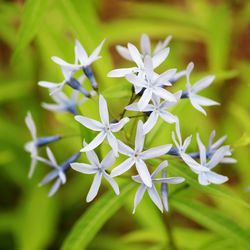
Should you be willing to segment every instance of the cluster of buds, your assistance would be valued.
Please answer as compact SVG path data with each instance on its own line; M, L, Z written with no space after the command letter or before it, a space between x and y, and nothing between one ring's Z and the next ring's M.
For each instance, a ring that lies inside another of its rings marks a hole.
M83 138L83 147L63 163L59 165L49 147L46 148L47 158L40 157L39 148L64 138L63 134L44 137L37 137L35 124L29 112L26 118L26 123L32 135L32 141L27 143L25 147L30 154L32 161L29 176L33 176L37 161L54 168L41 182L40 186L54 180L49 196L54 195L61 185L66 183L67 171L71 169L86 174L94 174L93 181L85 201L90 202L95 198L99 190L103 177L107 180L117 196L120 192L115 178L135 168L137 175L126 177L139 184L134 201L134 212L146 191L153 202L161 211L168 210L168 184L180 184L186 180L182 177L167 177L167 168L171 160L178 158L192 171L198 175L198 182L202 185L221 184L227 181L228 177L214 172L214 167L221 163L236 163L235 159L231 158L231 151L230 146L223 146L226 135L214 142L215 131L212 131L207 148L203 143L197 132L196 139L199 151L195 152L187 152L193 136L183 139L181 135L179 118L169 110L184 99L188 99L193 107L205 115L204 106L218 105L218 103L205 97L198 95L200 91L208 87L214 80L214 76L206 76L192 85L190 81L190 76L194 66L192 62L187 65L186 69L178 72L174 69L169 69L159 74L154 70L165 61L170 51L168 45L172 37L167 37L165 41L160 41L152 51L149 37L143 34L140 41L141 51L129 42L127 47L116 46L118 53L125 59L135 63L134 67L111 70L107 77L124 77L132 85L129 103L115 119L110 119L108 104L104 96L98 92L98 85L92 69L91 64L98 59L104 40L89 56L78 40L75 44L75 62L71 64L57 57L52 57L53 61L60 66L64 79L61 83L55 83L43 81L39 82L39 86L48 88L51 96L54 100L55 104L42 103L42 107L55 112L70 112L73 116L72 122L77 122L86 128L98 133L90 142ZM172 131L172 142L152 148L146 148L144 144L145 138L157 124L158 119L174 127ZM79 108L89 99L93 98L94 95L98 95L100 121L82 115ZM186 89L173 93L170 88L181 78L186 79ZM98 147L102 147L103 143L107 143L111 150L100 160L95 151ZM128 125L133 118L137 121L135 135L132 139L132 127ZM66 84L72 89L71 99L63 92ZM88 162L76 162L82 153L86 154ZM82 85L87 78L93 90L89 91ZM159 160L159 166L155 167L150 162L154 159ZM119 159L121 155L125 156L125 160L119 164L115 164ZM125 116L127 112L136 112L135 116ZM83 73L80 77L76 78L75 73ZM161 186L159 191L157 185Z

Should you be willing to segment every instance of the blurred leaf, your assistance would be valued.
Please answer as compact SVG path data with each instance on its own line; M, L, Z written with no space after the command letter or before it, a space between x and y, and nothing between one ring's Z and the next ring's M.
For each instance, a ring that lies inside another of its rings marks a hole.
M67 237L64 242L62 246L62 250L74 249L75 250L82 250L86 248L96 234L110 217L122 206L125 201L125 197L131 192L135 184L133 183L125 184L120 186L121 192L120 196L116 196L112 189L108 192L93 205L89 207L89 209L80 217Z
M223 212L219 211L215 208L209 207L199 202L196 202L179 197L174 197L171 203L173 207L183 214L187 216L195 221L199 224L221 235L222 236L235 239L239 244L243 244L246 248L246 249L250 248L249 235L247 232L232 220L226 216Z
M15 62L20 53L29 43L34 37L42 21L43 17L46 12L48 3L48 0L26 0L25 3L24 9L21 26L20 28L18 40L12 59L13 62Z

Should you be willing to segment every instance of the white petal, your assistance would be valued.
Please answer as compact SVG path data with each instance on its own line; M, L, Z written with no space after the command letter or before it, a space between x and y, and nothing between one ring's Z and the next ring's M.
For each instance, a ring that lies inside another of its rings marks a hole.
M32 116L30 112L29 111L25 119L26 124L31 133L33 139L36 139L36 129L35 124L33 120Z
M161 86L162 85L167 86L171 86L172 84L170 83L170 79L175 75L176 71L176 69L171 69L169 70L168 70L161 74L160 75L157 79L156 82L157 86Z
M137 152L141 152L144 146L144 142L145 136L143 128L143 124L141 120L140 120L137 125L137 128L135 140L135 151Z
M205 186L210 184L210 183L207 177L206 173L203 172L198 175L198 180L200 184Z
M122 174L128 170L133 166L135 162L132 158L129 158L127 159L122 163L116 167L112 170L110 176L113 177L117 176Z
M204 171L208 171L208 168L205 167L196 162L192 157L187 154L183 153L182 152L181 157L183 160L193 171L198 172Z
M205 88L207 88L214 80L215 76L207 76L203 78L197 82L192 86L192 91L193 89L194 93L197 93Z
M187 74L189 75L192 71L194 67L194 63L192 62L190 62L187 67L186 70Z
M58 190L61 185L61 180L58 178L53 185L48 195L50 197L54 195Z
M129 51L126 47L118 45L117 47L116 45L116 49L121 56L126 59L130 61L133 59L131 57Z
M228 181L228 177L221 175L211 171L210 171L206 173L207 179L212 183L217 184L221 184L227 181Z
M101 132L86 146L82 149L81 148L81 152L86 152L94 149L100 145L104 140L106 136L106 133L102 131L103 132Z
M135 195L134 202L133 214L134 212L135 214L135 211L138 205L142 199L146 190L146 186L144 185L140 185L140 186L137 191Z
M101 131L103 128L103 124L98 121L82 116L78 116L80 115L74 117L76 121L77 121L83 125L84 126L92 130L97 131Z
M57 88L58 87L58 83L56 83L45 81L39 81L38 84L39 86L51 89L53 88Z
M142 52L145 56L146 54L150 55L151 53L151 45L150 40L148 36L149 35L143 34L141 37L140 44Z
M138 67L142 68L143 66L143 62L141 56L141 55L138 50L133 44L129 43L128 44L128 48L130 55L132 59L137 65Z
M150 174L146 165L144 161L139 159L135 163L137 171L140 176L141 179L146 186L151 187L152 187L152 182Z
M161 199L154 185L153 184L152 188L148 188L147 190L150 197L154 204L159 208L162 213L163 211L163 207Z
M152 148L145 151L140 154L141 159L145 159L143 160L155 158L165 154L171 149L172 145L171 144L168 144L164 145Z
M177 121L177 117L173 115L169 112L165 111L161 111L159 114L162 119L168 123L173 124L171 123L176 123Z
M152 59L153 59L153 67L156 68L165 61L169 53L170 49L168 48L162 50L161 51L154 55Z
M100 162L98 157L94 150L89 150L91 151L86 151L86 155L90 163L94 166L99 166ZM84 145L82 146L87 146L88 144L84 142Z
M34 158L31 159L31 164L28 176L30 179L32 177L36 166L37 160Z
M65 111L65 107L63 105L53 104L46 103L42 103L41 105L44 109L55 112L63 112Z
M148 55L146 55L144 61L144 69L146 73L149 80L153 78L154 74L153 67L153 63L152 58Z
M123 118L118 122L116 123L111 123L110 126L111 131L113 132L117 132L121 130L125 125L126 124L129 122L129 118L127 117Z
M66 183L66 175L65 174L61 169L58 173L58 175L63 185L64 184Z
M187 149L187 148L190 144L191 143L192 135L188 137L187 137L184 142L182 148L182 149L184 153Z
M107 76L110 77L124 77L124 76L132 73L138 68L132 67L130 68L126 68L116 69L109 72Z
M56 56L54 56L50 58L52 59L52 60L59 65L64 67L68 69L69 70L76 70L80 67L79 66L74 64L70 64L65 61L62 59Z
M110 132L108 133L107 134L107 139L109 144L114 152L115 156L117 157L119 156L118 151L118 143L116 137Z
M103 96L101 94L99 97L99 109L100 117L102 122L106 127L109 123L109 115L108 110L107 103Z
M95 174L97 172L97 168L96 168L91 165L83 163L71 163L70 165L72 166L70 167L76 171L86 174Z
M166 160L162 162L159 164L159 165L154 171L151 176L153 178L161 171L168 166L168 161Z
M150 115L147 120L143 125L143 129L145 134L146 134L151 131L151 130L155 125L157 123L158 117L159 116L158 113L153 111Z
M109 182L113 189L116 194L119 195L120 191L119 192L119 187L117 183L111 176L106 173L104 173L104 175L105 179Z
M90 56L89 59L89 64L90 64L96 60L100 58L99 55L103 45L106 39L104 39L93 52Z
M166 183L173 184L177 184L181 183L185 181L185 179L181 177L170 177L168 178L159 178L153 179L153 182Z
M143 77L141 75L137 75L133 74L129 73L131 74L128 74L125 76L126 80L130 82L131 83L136 86L143 87L143 84L142 84L144 81Z
M140 99L138 103L139 110L142 111L149 103L152 97L152 90L150 89L146 89L143 93L143 94Z
M77 39L75 42L75 51L76 57L80 62L81 64L86 66L86 64L88 60L88 56L85 50L81 44Z
M177 102L176 98L175 98L174 94L173 94L166 90L160 87L156 87L153 89L153 93L158 96L165 100L172 102Z
M206 165L206 149L200 138L199 134L197 133L196 137L199 149L200 157L201 166L202 165Z
M229 149L229 146L224 146L222 147L217 150L216 151L213 155L211 159L207 164L207 167L211 169L217 165L217 164L221 162L221 161L226 155Z
M132 155L134 151L132 150L134 149L132 149L121 141L119 139L118 141L118 148L119 152L125 155L130 156Z
M189 99L193 107L205 115L206 115L206 111L192 98L194 97L189 97Z
M102 161L101 163L102 167L106 170L107 169L114 164L114 163L116 159L114 155L114 152L111 150Z
M214 143L212 144L211 142L211 149L216 149L222 145L223 143L227 138L226 134L225 136L224 136L219 139Z
M52 152L49 147L46 147L46 152L47 154L49 159L54 166L58 166L57 162Z
M193 95L192 99L198 104L202 106L207 106L220 105L219 103L208 98L202 97L204 96Z
M42 186L46 184L55 178L58 177L58 170L54 170L50 172L49 172L39 184L39 186Z
M86 201L89 202L93 200L96 196L99 190L101 182L102 176L101 172L97 172L95 176L89 191L87 196Z

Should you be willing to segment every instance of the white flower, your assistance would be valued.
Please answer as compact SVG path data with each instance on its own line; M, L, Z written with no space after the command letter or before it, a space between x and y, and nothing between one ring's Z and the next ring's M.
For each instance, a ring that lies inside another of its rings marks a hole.
M56 93L61 91L63 87L67 84L72 88L78 91L79 91L87 97L91 97L90 96L89 92L81 85L85 80L87 78L83 75L76 79L73 76L75 72L75 71L68 68L64 66L61 66L61 70L64 77L64 79L62 82L58 83L51 82L45 81L40 81L39 80L38 85L45 88L48 88L50 92L50 95L52 95Z
M75 161L80 155L80 153L75 154L59 166L51 150L47 146L46 150L48 158L48 160L38 156L35 159L53 168L53 170L47 174L44 178L39 184L40 187L55 179L55 181L52 187L49 192L48 196L50 197L55 194L61 185L66 183L66 177L65 173L67 169L69 169L71 163Z
M202 108L202 106L206 106L219 105L219 103L210 99L206 98L202 96L197 95L200 91L208 87L213 81L215 77L213 76L207 76L203 78L191 86L190 81L190 73L192 72L194 65L192 62L188 64L186 71L187 85L186 83L187 91L187 96L189 99L193 107L204 114L205 115L206 115L206 111Z
M65 94L62 92L57 92L52 95L52 99L57 103L53 104L47 103L42 103L42 107L48 110L55 112L69 112L76 116L77 112L77 107L82 105L84 102L88 100L88 98L84 97L80 99L78 98L79 96L79 92L75 90L73 90L71 97L72 98L70 98ZM93 90L90 94L93 96L95 93Z
M158 42L153 52L151 50L151 43L149 38L148 35L144 34L141 37L140 41L141 53L141 57L143 58L147 55L149 55L153 58L157 56L160 57L158 56L162 53L165 55L164 51L165 53L166 48L170 41L172 37L170 36L167 37L163 42L161 41ZM128 60L131 61L133 60L130 54L130 53L129 49L123 46L118 45L116 48L118 52L123 58ZM159 52L160 54L158 54Z
M207 154L210 156L212 156L215 151L222 145L225 140L226 140L227 136L224 136L220 138L215 142L213 142L214 139L216 135L216 131L214 129L211 134L209 140L208 148L207 150ZM224 158L219 162L224 163L235 163L237 162L234 158L230 157L232 154L231 149L229 148L227 153L226 153Z
M100 94L99 101L99 112L101 120L101 122L82 116L75 116L75 120L76 120L83 125L88 128L95 131L100 131L100 133L86 146L80 151L82 152L86 152L92 150L101 144L104 140L106 137L109 144L113 150L116 156L118 156L118 143L116 138L113 133L115 133L119 131L123 128L125 124L129 122L129 118L126 117L120 120L119 122L115 123L110 123L108 110L107 103L103 96L101 95Z
M172 177L168 178L166 177L160 178L156 178L157 174L169 165L167 161L163 161L151 175L150 178L151 178L152 186L150 187L146 186L144 183L141 179L139 175L135 176L132 177L134 181L141 184L136 193L134 200L134 206L133 213L135 213L136 208L142 199L144 195L145 191L147 191L148 195L155 205L159 208L162 213L163 211L163 205L161 199L155 186L155 183L168 184L178 184L184 181L185 179L181 177ZM164 199L168 198L167 197L167 193L164 193ZM168 211L168 207L166 203L164 206L167 211Z
M84 48L78 40L75 41L75 60L74 64L67 63L67 62L60 58L56 56L53 56L52 59L53 61L61 66L68 68L70 70L76 71L85 67L87 67L93 63L95 61L101 58L101 56L99 56L101 49L105 41L105 38L92 53L89 57Z
M148 53L146 53L142 55L134 45L130 43L128 43L128 50L127 48L128 53L126 52L125 51L124 55L126 54L127 55L127 59L129 58L136 63L136 67L126 68L117 69L113 70L108 73L108 77L123 77L128 74L135 73L140 73L144 72L145 68L144 67L144 60L147 56L151 58L152 62L152 66L154 70L156 68L163 62L164 62L168 55L170 50L169 48L165 48L160 50L160 47L158 53L151 57ZM149 49L145 46L144 50L148 50ZM120 51L125 50L120 47Z
M103 176L106 179L112 187L114 191L118 196L119 194L119 187L117 183L113 179L106 171L115 161L115 159L113 151L110 151L104 159L100 162L95 152L91 150L87 152L86 153L87 157L89 161L92 164L80 163L72 163L71 166L73 169L79 172L86 174L95 174L91 187L88 193L86 201L89 202L93 200L96 196L100 187L101 181Z
M135 75L131 74L126 76L126 79L134 85L136 93L137 93L143 89L144 89L143 93L138 103L139 110L142 111L148 104L154 95L163 99L170 102L177 102L176 97L170 92L164 89L163 87L172 85L170 82L171 77L175 74L176 70L177 69L170 69L159 75L154 72L152 66L152 61L150 57L146 55L145 60L145 77L141 75Z
M165 121L168 123L174 123L176 122L178 118L166 110L176 104L176 102L172 102L166 101L160 102L160 98L156 96L152 96L152 104L148 104L143 110L143 112L150 112L150 114L147 120L143 126L143 128L146 135L153 127L154 127L157 122L158 118L160 117ZM127 110L136 111L141 111L138 107L138 103L134 103L126 107ZM179 100L181 96L181 92L177 92L175 95L177 101Z
M148 186L148 187L152 187L152 181L147 167L144 161L149 159L158 157L167 153L170 149L172 145L168 144L157 147L152 148L142 152L144 145L145 134L143 130L143 125L142 121L139 121L137 126L137 130L135 140L135 149L133 149L126 145L122 142L118 140L119 152L129 157L128 158L122 163L116 167L112 170L111 175L112 177L117 176L122 174L128 170L134 165L136 166L137 171L141 178L144 184Z
M192 135L186 138L183 142L180 130L180 128L179 119L176 123L176 132L175 134L172 130L172 138L175 144L176 148L176 149L173 148L174 153L181 156L186 152L187 148L190 144L192 137ZM177 135L177 139L176 137Z
M208 185L211 183L217 184L221 184L227 181L228 177L221 175L216 173L211 170L212 169L219 163L220 163L227 153L229 148L228 146L224 146L215 151L213 155L209 161L207 162L206 148L203 144L200 139L199 134L197 134L197 140L199 148L200 163L197 163L190 155L186 154L182 154L182 158L186 164L190 167L192 171L198 174L198 179L200 184L203 185Z

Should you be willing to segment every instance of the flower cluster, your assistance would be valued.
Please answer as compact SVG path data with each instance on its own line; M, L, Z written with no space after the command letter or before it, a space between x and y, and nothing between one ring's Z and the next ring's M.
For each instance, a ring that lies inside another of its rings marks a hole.
M86 199L87 203L91 201L98 195L103 176L118 196L120 192L118 183L114 178L128 172L137 174L127 178L139 185L134 200L134 213L137 206L142 199L146 191L153 202L161 211L168 210L168 184L180 184L186 180L182 177L167 177L167 166L171 167L171 161L174 157L166 158L170 155L182 160L182 164L198 175L198 182L202 185L221 184L227 181L228 177L215 172L214 168L220 163L233 163L237 162L231 157L231 150L229 146L223 146L225 136L214 142L215 130L211 134L207 148L202 142L197 132L196 139L198 146L198 152L188 152L192 139L192 135L183 140L181 134L179 117L172 112L174 107L184 99L188 99L194 108L206 115L205 106L217 105L219 103L197 94L209 86L214 80L214 76L206 76L192 85L190 79L194 65L191 61L183 71L172 68L160 73L156 72L156 68L166 60L170 51L169 44L171 37L158 43L153 51L149 37L143 34L140 43L141 50L137 49L135 45L128 43L127 47L116 46L118 53L125 59L136 65L131 67L112 70L108 73L108 77L123 77L132 85L131 92L131 98L118 117L110 117L108 104L104 96L98 92L98 85L92 69L92 63L101 58L99 55L105 39L89 56L78 40L75 44L75 63L69 63L58 57L52 57L53 61L60 66L64 78L61 83L56 83L44 81L39 82L39 85L48 89L55 104L42 103L42 107L53 112L68 112L75 117L71 122L76 122L97 134L90 140L83 138L83 147L59 166L49 146L46 148L47 158L41 157L38 148L67 137L62 135L55 135L44 137L37 137L35 124L29 112L26 118L26 123L32 135L32 141L26 144L25 148L31 155L32 161L29 176L33 175L37 161L41 162L53 169L41 182L40 186L54 180L49 196L53 195L61 185L66 183L67 175L67 170L71 169L88 175L93 174L94 178ZM150 147L145 142L147 136L155 127L159 119L172 127L172 141L156 147ZM84 110L84 102L90 98L95 101L94 95L98 95L100 121L81 114L80 110ZM186 83L186 89L174 92L170 89L181 77ZM99 157L95 150L105 144L111 148L105 157ZM72 89L72 94L69 98L63 90L66 84ZM82 153L86 154L88 162L78 161ZM82 86L86 79L90 82L89 86ZM134 116L124 115L135 111ZM159 167L155 167L156 159L159 163ZM80 71L81 77L75 77ZM135 128L135 136L132 135Z

